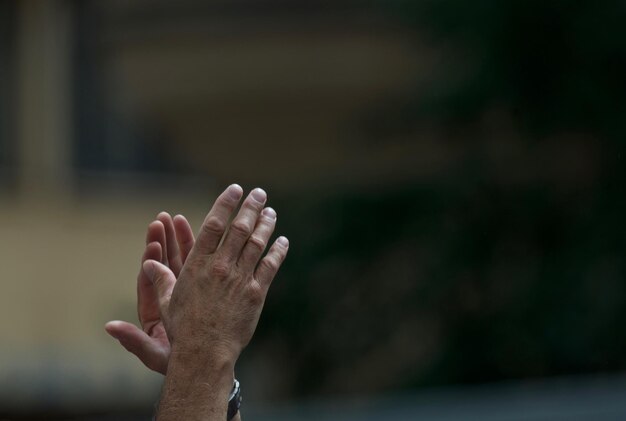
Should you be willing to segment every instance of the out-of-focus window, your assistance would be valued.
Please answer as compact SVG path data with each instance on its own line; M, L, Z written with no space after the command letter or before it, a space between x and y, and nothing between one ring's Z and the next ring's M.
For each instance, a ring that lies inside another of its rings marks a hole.
M216 180L218 184L233 182L261 184L269 188L298 189L305 183L314 186L334 184L338 181L365 183L373 177L380 179L380 166L393 178L399 173L416 172L414 162L396 163L385 143L372 141L368 131L372 113L408 96L417 75L429 74L431 65L414 41L412 28L392 20L368 3L343 0L330 3L317 0L303 3L264 1L204 1L163 2L115 2L94 0L78 3L76 47L76 113L75 164L80 171L133 171L200 176ZM365 157L361 160L352 159L356 150Z
M132 95L116 83L115 75L111 74L110 57L112 53L107 42L107 34L115 31L113 19L108 19L108 14L102 14L104 6L99 1L77 2L75 60L75 107L74 165L80 174L104 174L112 172L167 172L175 170L176 166L173 159L160 147L168 140L163 132L151 121L144 119L129 101Z

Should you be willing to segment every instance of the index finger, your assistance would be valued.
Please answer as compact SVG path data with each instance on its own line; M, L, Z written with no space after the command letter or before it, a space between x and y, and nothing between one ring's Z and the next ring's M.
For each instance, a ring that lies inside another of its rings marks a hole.
M163 224L165 232L165 251L168 265L177 277L180 272L182 265L180 252L177 240L177 237L173 220L169 213L165 212L161 212L157 215L157 219Z
M230 218L233 212L236 208L243 194L243 189L238 184L232 184L217 198L213 206L205 218L197 237L196 242L192 250L192 254L199 253L202 255L208 255L214 253L222 238L226 230Z
M145 274L141 267L137 277L137 306L138 316L142 327L154 320L159 318L158 307L154 306L156 302L156 295L152 284ZM146 236L146 247L141 260L142 265L146 260L151 259L161 261L163 252L162 244L164 233L163 224L159 221L154 221L149 224Z

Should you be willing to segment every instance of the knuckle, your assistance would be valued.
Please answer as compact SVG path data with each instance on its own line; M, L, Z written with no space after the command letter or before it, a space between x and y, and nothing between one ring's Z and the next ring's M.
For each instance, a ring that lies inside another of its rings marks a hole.
M228 209L231 209L235 208L240 201L240 199L236 199L234 198L229 194L225 191L217 198L216 203L218 205Z
M231 229L236 235L241 236L247 236L251 233L251 229L249 225L245 221L241 220L237 220L232 223L231 228Z
M268 255L261 261L261 265L265 267L269 272L274 272L278 271L280 264L280 262L274 256L270 255Z
M267 244L265 240L261 237L254 235L253 235L249 238L248 242L252 248L256 250L257 251L261 252L266 249Z
M222 234L225 229L225 225L223 221L216 217L212 216L207 219L201 228L208 234Z
M242 206L249 209L254 211L259 212L263 209L264 205L264 202L259 202L250 198L247 199Z
M209 271L212 276L218 278L218 279L223 278L225 278L229 276L231 269L229 265L224 262L218 261L216 261L211 264Z
M249 292L249 299L250 303L256 306L260 305L264 302L265 294L263 289L259 283L255 282L250 285Z

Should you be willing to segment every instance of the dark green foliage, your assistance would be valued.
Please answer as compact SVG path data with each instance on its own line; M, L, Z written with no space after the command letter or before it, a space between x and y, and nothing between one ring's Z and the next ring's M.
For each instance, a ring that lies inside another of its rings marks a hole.
M433 76L428 89L406 102L389 106L368 129L381 141L411 132L418 143L420 126L437 126L451 137L450 149L459 148L459 140L471 146L451 173L418 184L368 190L361 193L333 193L318 199L284 198L289 214L280 222L293 243L291 255L267 309L261 331L269 327L283 333L294 355L287 368L298 373L294 382L302 393L337 391L374 391L396 388L626 369L626 203L625 199L626 73L626 3L618 1L493 1L433 0L381 2L386 12L418 28L420 34L447 53L448 70ZM493 169L499 159L483 151L485 134L478 121L494 107L513 117L514 130L530 157L513 157L509 172L516 181L512 182ZM572 171L564 164L579 158L590 165Z
M626 16L626 4L617 0L583 1L565 1L515 0L504 2L493 0L466 2L459 0L435 0L431 1L401 1L383 2L399 17L416 26L436 44L449 49L447 71L433 80L427 97L417 98L405 112L412 113L413 122L423 118L435 118L446 123L471 122L488 107L495 104L508 107L517 117L522 130L536 133L564 129L587 130L606 135L623 136L625 127L620 118L625 111L626 81L623 76L626 69L626 37L622 26Z

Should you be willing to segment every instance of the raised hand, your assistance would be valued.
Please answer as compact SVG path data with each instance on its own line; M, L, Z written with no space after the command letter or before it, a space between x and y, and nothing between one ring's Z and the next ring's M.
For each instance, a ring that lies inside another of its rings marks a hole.
M161 316L171 347L168 370L159 408L158 420L202 419L224 420L229 393L233 386L234 366L241 352L251 339L257 325L269 287L287 254L289 243L285 237L279 237L270 248L267 254L263 256L276 223L276 211L265 207L266 193L260 189L254 189L245 200L233 221L229 222L243 195L241 186L232 185L218 197L205 219L197 238L178 276L160 259L146 259L143 264L144 272L155 286Z
M152 282L146 275L142 265L137 277L137 299L138 313L141 329L130 323L122 321L111 321L105 325L106 331L120 342L122 346L135 355L149 368L162 374L166 374L170 351L170 343L160 313L157 292ZM188 222L182 215L178 215L173 218L165 212L161 212L157 217L148 227L146 238L146 246L141 261L141 265L147 260L155 260L160 262L171 270L173 274L177 277L188 255L194 244L194 235ZM175 278L164 289L164 294L171 294L175 282Z
M233 185L219 196L205 219L197 239L176 281L176 274L159 259L147 259L143 265L145 274L152 280L156 288L162 318L173 346L199 346L204 349L209 345L217 350L227 352L223 347L231 348L229 356L236 358L252 337L269 287L287 253L289 243L285 237L279 237L266 255L262 257L276 224L276 212L271 208L265 208L266 194L262 189L254 189L243 203L239 212L229 226L229 220L240 202L242 194L241 186Z

